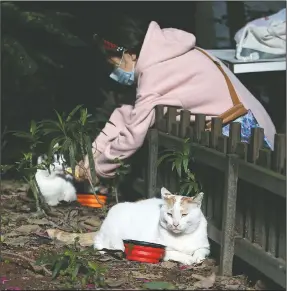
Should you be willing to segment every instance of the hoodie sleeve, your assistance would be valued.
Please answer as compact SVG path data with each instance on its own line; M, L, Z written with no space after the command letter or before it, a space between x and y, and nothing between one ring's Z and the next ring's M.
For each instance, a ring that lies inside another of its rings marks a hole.
M122 160L126 159L133 155L142 145L146 136L148 129L153 125L155 118L155 113L154 106L145 104L144 106L135 106L133 110L131 110L130 115L125 117L125 125L121 128L116 137L112 140L108 141L105 148L102 152L98 157L95 162L96 173L100 176L106 178L111 178L115 175L115 171L120 165L113 162L117 158Z
M98 151L102 153L105 149L106 145L113 141L118 135L121 130L125 127L125 124L133 109L133 105L123 105L119 108L115 109L110 117L109 122L107 122L101 133L98 135L93 144L93 148Z

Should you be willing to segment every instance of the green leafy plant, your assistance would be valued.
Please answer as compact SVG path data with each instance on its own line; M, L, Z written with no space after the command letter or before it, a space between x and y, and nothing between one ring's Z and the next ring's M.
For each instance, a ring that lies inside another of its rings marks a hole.
M112 190L114 194L116 199L116 203L118 203L119 202L118 197L118 191L119 185L123 180L126 175L130 173L130 164L124 163L121 159L117 158L113 161L116 163L120 165L116 170L116 173L112 183Z
M35 199L37 212L38 214L42 213L42 206L47 209L48 207L43 198L39 187L35 177L36 173L38 169L49 169L51 162L51 157L49 158L43 163L39 165L33 163L33 159L36 155L36 147L43 142L41 140L42 134L41 130L43 125L36 123L33 119L30 124L30 128L28 132L22 131L12 131L13 135L22 139L26 140L29 144L29 152L22 153L22 157L20 161L16 162L16 170L22 173L23 178L28 184L33 194Z
M88 110L81 105L77 105L69 114L62 113L62 114L55 110L57 120L45 120L41 121L43 134L51 136L52 139L50 147L52 149L56 147L57 151L63 154L69 156L69 163L72 169L72 174L75 175L75 168L79 160L84 160L86 155L88 156L91 178L89 181L91 188L98 202L102 205L96 193L96 185L98 181L95 171L94 157L93 153L91 136L96 136L100 131L98 128L98 124L99 120L88 113ZM86 168L82 168L85 172Z
M95 288L104 286L104 276L106 269L102 265L95 261L95 257L100 254L92 248L94 247L86 248L83 250L78 247L78 241L76 238L73 246L67 248L62 252L58 254L54 254L42 255L36 262L37 265L44 265L50 267L52 272L52 280L59 276L67 278L69 287L73 286L74 288L80 285L83 288L85 288L87 284L94 284Z
M76 122L72 119L75 115L80 109L83 105L77 105L66 117L65 113L61 114L55 109L57 120L45 120L41 121L43 135L52 135L52 139L50 145L50 149L55 149L63 154L68 153L72 169L74 174L76 159L77 161L77 143L75 138Z
M189 139L185 139L183 143L183 147L181 151L171 150L169 149L162 151L162 154L158 160L158 166L164 162L171 163L172 171L176 170L177 173L180 180L180 195L193 196L198 193L200 187L194 173L192 173L188 167L191 159L192 159L190 151L190 143Z

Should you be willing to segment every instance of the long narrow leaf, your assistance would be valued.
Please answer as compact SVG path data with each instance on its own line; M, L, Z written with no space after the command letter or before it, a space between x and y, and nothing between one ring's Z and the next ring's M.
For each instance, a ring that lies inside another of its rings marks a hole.
M61 126L60 128L63 130L64 133L64 131L63 120L61 116L58 112L57 110L54 110L57 116L59 122Z
M173 157L174 155L174 153L170 153L168 154L163 155L158 159L157 163L157 167L158 166L165 160L169 157Z
M83 105L81 104L79 105L77 105L69 114L66 120L66 122L69 122L76 113Z
M31 120L30 128L30 132L33 136L36 132L37 130L37 125L35 121L33 120Z
M58 260L60 261L56 261L58 262L56 263L52 273L52 279L55 279L59 274L61 270L61 268L63 264L63 260Z
M72 175L75 176L75 172L76 160L76 151L75 146L74 144L70 144L69 149L69 153L70 163L72 170Z

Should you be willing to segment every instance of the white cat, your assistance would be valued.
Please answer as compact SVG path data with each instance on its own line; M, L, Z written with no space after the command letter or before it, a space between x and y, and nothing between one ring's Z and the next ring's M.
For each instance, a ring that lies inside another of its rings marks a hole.
M124 251L123 239L143 241L162 244L166 246L165 261L171 260L179 262L186 265L191 265L202 261L210 254L210 247L207 234L207 222L201 210L201 203L204 195L202 192L194 197L186 197L172 194L166 189L162 187L161 192L162 199L153 198L132 203L128 202L120 203L111 208L99 231L95 236L94 247L99 250L106 249Z
M48 170L44 170L38 169L35 176L37 182L39 186L41 192L44 198L48 205L53 206L58 205L60 201L64 201L69 202L77 200L76 190L73 184L73 179L72 175L68 174L64 171L63 166L66 162L62 154L58 157L55 153L54 158L54 162L50 166L50 174ZM45 155L38 157L37 163L41 164L46 157Z

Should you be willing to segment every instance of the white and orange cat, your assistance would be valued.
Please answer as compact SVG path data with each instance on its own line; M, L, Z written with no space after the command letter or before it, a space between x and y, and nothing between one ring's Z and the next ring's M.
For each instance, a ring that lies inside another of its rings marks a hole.
M199 263L205 259L210 253L210 247L207 234L207 222L201 210L201 205L204 194L202 192L194 197L186 197L172 194L167 189L161 188L161 199L153 198L131 203L127 202L117 204L110 209L99 231L95 236L94 247L99 250L106 249L124 251L123 239L144 241L154 243L158 243L166 246L165 261L172 260L187 265Z

